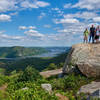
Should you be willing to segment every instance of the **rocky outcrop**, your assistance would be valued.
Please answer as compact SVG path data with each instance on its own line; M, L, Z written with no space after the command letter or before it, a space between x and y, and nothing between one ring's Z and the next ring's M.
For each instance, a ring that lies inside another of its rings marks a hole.
M63 68L63 73L69 73L75 69L77 67L80 72L88 77L100 77L100 44L76 44L78 45L73 45L68 55Z
M93 94L95 91L100 90L100 82L93 82L89 84L83 86L79 89L78 94L82 93Z
M92 83L85 85L80 88L80 90L78 91L78 94L83 93L86 94L87 97L87 100L98 100L98 99L95 99L95 98L100 98L100 82L92 82ZM92 99L91 99L92 98ZM94 99L93 99L94 98Z

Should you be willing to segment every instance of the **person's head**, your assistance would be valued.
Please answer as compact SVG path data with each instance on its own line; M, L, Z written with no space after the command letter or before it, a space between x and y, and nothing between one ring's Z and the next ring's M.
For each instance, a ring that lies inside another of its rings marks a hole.
M84 30L89 30L87 28Z
M93 23L92 26L93 27L94 27Z

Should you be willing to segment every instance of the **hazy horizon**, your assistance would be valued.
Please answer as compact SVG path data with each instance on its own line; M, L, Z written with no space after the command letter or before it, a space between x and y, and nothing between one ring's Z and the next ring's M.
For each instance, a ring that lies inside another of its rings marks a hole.
M70 46L0 46L1 47L27 47L25 48L32 47L39 47L44 48L48 48L51 47L49 48L55 47L53 48L58 47L59 48L68 47L72 47Z

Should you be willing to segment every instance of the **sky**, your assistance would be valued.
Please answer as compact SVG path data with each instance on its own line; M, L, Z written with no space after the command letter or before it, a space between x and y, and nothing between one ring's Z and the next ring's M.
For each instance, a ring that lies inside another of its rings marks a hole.
M77 43L81 43L83 40L83 33L85 29L86 28L90 29L89 28L93 23L95 26L100 25L100 0L0 0L0 45L1 47L8 46L24 46L28 47L33 46L59 46L70 46Z

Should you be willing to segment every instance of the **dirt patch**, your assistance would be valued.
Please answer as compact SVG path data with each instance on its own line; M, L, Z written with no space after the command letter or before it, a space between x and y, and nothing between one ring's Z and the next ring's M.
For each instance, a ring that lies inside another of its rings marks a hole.
M59 100L70 100L65 96L64 96L59 93L57 93L56 96L59 97Z
M7 84L5 84L0 87L0 91L5 91L7 87Z

